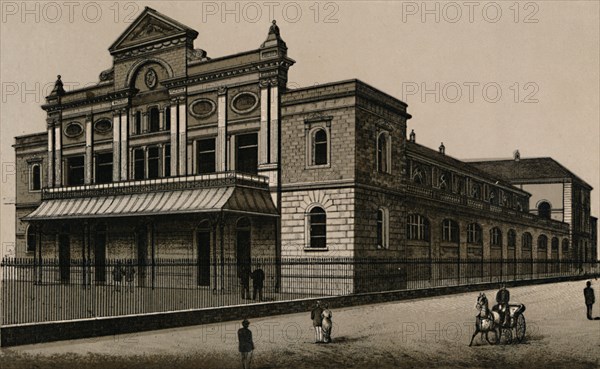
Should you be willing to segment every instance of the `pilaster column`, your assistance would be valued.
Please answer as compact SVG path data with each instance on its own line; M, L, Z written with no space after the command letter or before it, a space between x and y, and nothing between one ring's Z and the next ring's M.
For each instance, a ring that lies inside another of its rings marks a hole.
M164 108L159 108L159 126L160 124L159 130L161 130L161 131L165 129L165 117Z
M269 154L270 150L269 145L269 139L270 131L269 133L270 117L269 112L270 108L269 93L269 86L268 81L261 81L259 85L260 87L261 114L260 127L260 131L258 143L259 153L259 165L269 163Z
M270 134L270 146L269 163L278 163L279 159L279 133L280 129L279 112L279 87L277 83L271 83L269 96L270 108L270 124L269 128Z
M48 187L54 187L54 170L55 172L54 165L54 134L53 119L47 118L47 137L48 141L47 156L47 183Z
M216 150L217 172L222 172L227 170L227 99L227 88L223 87L218 89L217 115L218 113L218 134L216 144Z
M121 156L120 149L121 149L120 145L121 127L121 122L120 120L121 114L119 110L113 112L113 181L117 183L120 179L120 172L121 166L120 162Z
M120 123L121 127L120 142L120 179L124 181L128 179L128 164L129 160L128 151L128 142L129 122L128 118L129 116L128 109L122 109L120 112Z
M179 175L187 175L187 125L186 102L185 97L180 97L178 101L178 133L179 141L178 146L179 160L178 158L179 166Z
M92 183L93 177L93 122L93 115L87 113L85 123L85 160L84 183L87 185Z
M170 108L171 119L170 140L170 148L171 150L170 155L171 159L170 168L171 176L178 176L178 120L178 111L177 100L173 98Z
M62 184L62 130L62 126L60 118L58 121L55 121L54 132L54 171L55 169L54 178L56 187L60 187Z

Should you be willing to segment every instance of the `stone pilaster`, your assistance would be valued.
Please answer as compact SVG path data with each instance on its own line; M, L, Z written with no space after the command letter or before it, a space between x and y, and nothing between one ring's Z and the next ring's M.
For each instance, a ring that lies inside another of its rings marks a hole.
M216 144L216 150L217 172L222 172L227 170L227 106L227 88L219 88L218 93L217 111L218 117L218 124L217 128L218 134Z
M93 114L87 114L85 122L85 162L84 181L85 185L92 184L93 180L93 118Z

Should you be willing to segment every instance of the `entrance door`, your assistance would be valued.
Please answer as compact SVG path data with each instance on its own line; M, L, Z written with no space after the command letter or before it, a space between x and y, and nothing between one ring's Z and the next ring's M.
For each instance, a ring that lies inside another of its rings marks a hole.
M248 218L241 218L238 222L236 236L238 272L238 277L249 275L251 268L251 233L250 222Z
M106 234L102 231L98 231L95 236L94 249L94 256L95 278L95 282L106 282Z
M61 233L59 236L59 267L60 279L62 283L68 283L70 279L70 239L68 234Z
M201 230L197 232L197 249L198 253L197 262L198 271L197 278L197 284L200 286L210 286L210 230Z

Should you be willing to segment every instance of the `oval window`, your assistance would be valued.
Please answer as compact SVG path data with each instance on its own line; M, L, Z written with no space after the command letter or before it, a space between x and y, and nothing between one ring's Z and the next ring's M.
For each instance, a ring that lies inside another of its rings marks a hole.
M214 102L208 99L198 99L193 102L190 106L190 113L194 116L198 118L205 118L211 115L216 110L216 106Z
M94 127L95 131L99 133L106 133L110 131L112 127L112 124L110 120L106 119L103 119L96 122L95 121Z
M255 109L258 104L258 96L253 93L249 92L241 92L233 98L231 106L233 110L237 113L241 114L248 113Z
M75 122L67 125L64 132L66 136L71 137L76 137L82 134L83 132L83 128L81 124Z

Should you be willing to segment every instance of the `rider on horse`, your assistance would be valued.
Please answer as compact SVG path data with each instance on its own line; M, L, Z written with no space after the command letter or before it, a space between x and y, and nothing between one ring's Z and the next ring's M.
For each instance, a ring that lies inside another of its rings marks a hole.
M496 297L496 301L498 305L498 311L500 315L500 321L501 325L506 326L510 325L509 324L510 317L509 306L510 294L503 283L501 289L497 292Z

